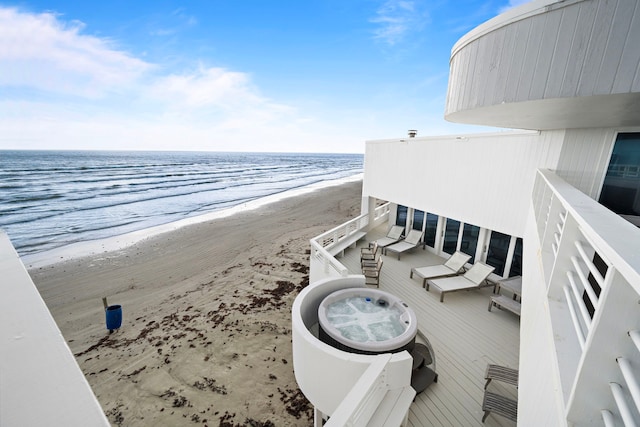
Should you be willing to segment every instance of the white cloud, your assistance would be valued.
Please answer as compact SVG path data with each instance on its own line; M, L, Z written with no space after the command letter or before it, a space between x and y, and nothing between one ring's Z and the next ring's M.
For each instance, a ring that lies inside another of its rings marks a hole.
M344 132L337 126L300 112L295 108L266 97L254 84L250 74L218 67L201 66L187 71L161 74L162 65L149 63L117 48L111 40L83 34L84 28L81 23L66 23L57 15L51 13L33 14L0 7L0 90L9 95L0 99L0 149L164 149L260 151L360 151L363 146L361 138Z
M206 69L201 67L193 73L180 75L174 74L159 78L149 87L149 93L152 97L165 100L180 108L197 108L215 105L223 107L249 103L252 104L264 102L256 94L253 88L251 88L249 76L245 73L229 71L222 68L210 68Z
M81 23L64 24L53 13L31 14L8 8L0 8L0 86L23 87L45 91L89 97L96 97L113 90L118 90L134 81L152 66L124 52L115 49L108 40L80 34L84 27Z
M380 25L374 32L374 37L379 40L387 44L392 46L402 41L409 32L421 30L429 16L424 12L419 10L414 1L402 0L388 0L376 11L376 17L369 20L373 23Z

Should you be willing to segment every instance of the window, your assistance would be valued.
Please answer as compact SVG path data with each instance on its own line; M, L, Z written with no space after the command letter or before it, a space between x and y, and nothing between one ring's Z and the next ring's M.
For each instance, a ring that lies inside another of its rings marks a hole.
M499 276L502 276L504 272L511 236L494 231L492 231L488 250L486 263L496 268L493 273Z
M623 215L640 216L640 133L621 133L617 137L603 185L599 200L600 203L614 212Z
M397 206L396 217L396 225L406 227L407 215L408 208L405 206L399 205Z
M463 252L471 256L470 263L473 264L475 259L475 255L478 239L480 228L477 226L465 223L463 227L463 232L460 249L462 253Z
M427 246L434 248L435 246L437 225L438 221L438 215L427 213L426 225L425 232L424 241Z
M522 262L523 242L523 238L517 238L510 270L509 273L509 277L520 276L522 275Z
M424 212L419 210L414 210L413 221L413 223L412 228L416 230L422 230L424 217Z
M456 220L450 219L448 218L446 221L445 233L444 235L443 250L445 253L452 254L456 251L458 238L460 227L460 222Z

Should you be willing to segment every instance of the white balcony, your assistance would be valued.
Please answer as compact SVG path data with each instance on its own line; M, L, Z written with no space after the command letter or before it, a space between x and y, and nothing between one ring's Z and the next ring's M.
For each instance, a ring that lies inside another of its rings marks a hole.
M516 424L498 415L491 415L482 423L482 401L484 393L484 375L487 364L493 363L518 369L519 359L519 318L510 312L494 309L487 311L492 288L485 288L481 290L448 294L443 304L437 292L427 292L422 286L422 281L409 276L411 268L442 263L442 258L418 248L402 255L399 261L396 256L384 256L380 288L397 296L411 306L417 316L419 330L429 339L435 351L439 381L417 396L410 408L408 426L461 426L512 426ZM326 241L326 235L349 235L341 226L313 239L311 269L310 276L339 277L341 271L351 275L360 273L360 250L367 242L386 235L387 227L386 222L367 233L366 237L358 241L357 246L346 250L343 256L326 260L324 255L329 253L334 242L329 243L328 249L318 250L319 241ZM491 386L500 394L516 399L517 393L514 387L497 383ZM385 221L389 205L383 205L374 216Z
M418 247L398 260L393 256L384 256L380 287L409 303L416 313L420 329L432 343L437 356L439 381L417 397L409 412L409 425L481 425L484 370L488 362L520 369L519 420L523 425L604 425L635 425L640 419L640 266L640 230L605 208L551 172L538 171L531 201L531 213L525 237L522 319L506 311L487 311L491 288L449 294L442 304L437 293L424 291L419 280L409 278L410 268L441 263L442 259ZM311 277L359 274L359 248L385 234L387 227L384 223L367 232L354 249L348 249L336 259L329 253L333 242L322 248L320 236L312 241ZM508 421L498 416L490 416L484 425L509 425ZM357 229L348 233L340 227L329 232L337 236L357 236ZM516 393L504 387L500 392L515 399Z
M549 171L539 171L534 189L533 202L546 295L553 335L563 400L567 420L577 425L636 425L640 419L640 390L638 383L640 376L640 306L640 230L575 189Z

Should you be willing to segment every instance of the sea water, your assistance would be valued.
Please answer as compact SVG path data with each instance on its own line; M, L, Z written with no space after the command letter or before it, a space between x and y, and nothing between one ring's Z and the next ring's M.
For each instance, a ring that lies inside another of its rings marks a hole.
M356 342L383 341L394 338L402 334L406 327L400 318L402 313L398 309L387 304L379 304L377 300L364 297L350 297L332 303L327 308L326 316L330 323L346 338Z
M20 255L33 254L79 242L107 238L226 209L287 191L359 174L363 169L363 155L354 154L164 152L65 151L0 151L0 228L7 232Z

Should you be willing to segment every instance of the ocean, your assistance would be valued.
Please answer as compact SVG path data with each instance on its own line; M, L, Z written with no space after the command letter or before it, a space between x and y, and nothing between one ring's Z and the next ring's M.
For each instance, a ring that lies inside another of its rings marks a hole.
M6 232L20 255L36 254L75 243L107 238L229 208L287 191L363 173L363 154L253 153L187 152L45 151L0 151L0 228Z

